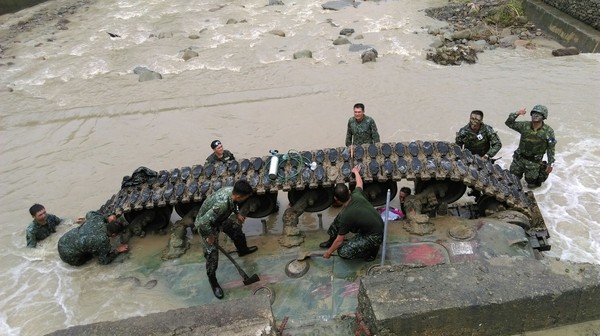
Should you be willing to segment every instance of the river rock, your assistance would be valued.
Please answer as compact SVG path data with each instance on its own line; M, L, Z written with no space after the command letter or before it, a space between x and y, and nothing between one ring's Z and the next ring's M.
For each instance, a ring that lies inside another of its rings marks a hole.
M344 28L340 31L339 35L349 36L353 34L356 31L352 28Z
M498 42L498 44L502 47L513 47L515 42L516 41L520 38L516 35L511 35L501 38Z
M362 53L361 56L362 62L363 64L367 62L376 62L377 56L378 58L378 53L374 48L370 48Z
M361 44L351 44L349 47L349 51L351 52L355 52L367 50L373 47L367 45Z
M335 45L341 45L348 44L352 43L346 38L344 37L340 37L333 41L334 46Z
M451 47L445 46L437 48L433 51L428 52L426 58L435 62L441 65L459 65L465 62L471 64L475 63L477 59L477 54L476 50L468 46L460 44Z
M468 29L464 29L466 30L457 31L452 34L452 40L456 40L469 39L471 36L471 31Z
M162 75L159 73L154 71L148 70L140 73L139 76L138 81L141 82L153 80L158 79L162 79Z
M332 10L336 11L352 5L352 2L348 1L344 1L338 0L340 1L329 1L325 3L322 4L321 7L326 10Z
M267 5L267 6L280 5L284 5L284 3L280 0L269 0L269 1Z
M557 57L562 56L577 55L580 53L578 49L575 47L569 47L567 48L562 48L556 49L552 51L552 55Z
M186 50L185 50L182 57L185 60L183 61L187 61L192 58L197 57L200 55L195 51L188 49Z
M312 52L309 50L305 49L305 50L298 51L293 54L293 58L295 59L304 58L312 58Z
M283 30L274 29L274 30L269 31L269 33L277 36L284 37L286 36L285 32L281 31Z

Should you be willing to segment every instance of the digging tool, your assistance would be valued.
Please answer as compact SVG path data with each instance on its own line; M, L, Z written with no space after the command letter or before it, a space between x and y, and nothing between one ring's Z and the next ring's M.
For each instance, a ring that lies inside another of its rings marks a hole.
M260 279L257 274L253 274L252 276L248 276L247 274L239 265L220 245L216 244L217 248L231 261L236 268L239 273L243 278L243 281L244 285L247 285L260 281Z
M314 256L318 256L322 257L326 250L322 250L324 251L314 251L302 252L296 259L297 261L301 261L311 257ZM332 256L336 256L336 254L332 254Z

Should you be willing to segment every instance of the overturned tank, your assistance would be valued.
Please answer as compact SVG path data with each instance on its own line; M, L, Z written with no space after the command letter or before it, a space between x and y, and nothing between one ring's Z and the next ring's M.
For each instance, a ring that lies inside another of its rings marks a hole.
M351 171L354 165L361 164L365 195L374 206L385 205L387 190L394 197L397 193L397 181L414 181L415 194L426 192L435 194L435 200L422 197L423 207L418 207L421 212L434 216L439 206L445 207L461 198L469 187L477 197L471 208L470 218L484 217L502 210L513 210L525 216L526 220L515 219L514 224L523 226L534 248L540 251L551 249L548 243L549 234L532 193L524 191L519 180L507 170L451 143L440 141L415 141L411 142L384 143L356 146L352 156L348 147L328 148L309 151L280 153L272 150L271 155L218 164L196 165L155 172L142 166L131 175L124 177L121 190L110 198L99 210L103 213L124 214L130 223L142 214L147 217L149 210L155 214L155 218L168 218L173 208L182 218L193 209L197 209L208 195L224 186L231 186L239 179L247 180L256 192L244 205L248 217L261 218L273 213L277 208L277 192L286 191L291 206L301 199L308 204L302 210L308 212L320 212L333 205L333 187L338 183L354 182Z
M182 218L190 215L211 193L240 179L248 180L255 192L239 209L256 218L264 217L277 210L277 193L286 191L290 205L282 215L284 226L283 235L265 234L248 238L260 247L258 252L237 260L243 269L256 275L257 282L240 281L234 266L226 262L221 263L219 270L226 299L216 303L207 282L200 250L190 263L170 263L154 272L162 275L173 295L181 296L191 303L190 307L112 322L100 322L58 331L51 335L109 335L120 334L143 335L188 334L257 335L504 335L599 319L600 291L600 267L546 260L540 252L550 249L547 230L533 194L523 190L519 180L508 171L451 143L438 141L415 141L407 143L381 143L357 147L352 157L346 147L287 153L271 151L271 155L214 165L184 167L156 172L143 167L123 179L122 188L102 206L101 212L123 214L130 223L162 225L174 209ZM318 245L327 235L319 214L319 229L303 232L298 228L299 216L305 212L320 212L333 205L333 188L336 183L354 183L351 168L360 164L365 194L374 206L386 205L388 190L392 197L396 195L398 181L413 181L415 193L406 199L407 219L387 223L379 261L345 260L338 257L324 259ZM463 196L469 188L473 201Z

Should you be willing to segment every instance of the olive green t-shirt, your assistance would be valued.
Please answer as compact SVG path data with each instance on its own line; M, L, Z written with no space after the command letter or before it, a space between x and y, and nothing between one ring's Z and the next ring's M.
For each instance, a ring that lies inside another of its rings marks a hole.
M342 210L338 216L339 226L338 235L344 235L349 232L363 234L383 233L384 225L383 221L379 213L365 197L361 188L358 187L354 189L350 202Z

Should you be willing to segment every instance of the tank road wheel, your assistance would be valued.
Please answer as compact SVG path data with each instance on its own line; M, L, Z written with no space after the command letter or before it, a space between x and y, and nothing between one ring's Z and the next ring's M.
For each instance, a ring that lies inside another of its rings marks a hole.
M491 196L483 195L477 201L478 212L480 217L485 217L493 213L500 211L506 210L506 206L502 203Z
M374 206L381 206L386 204L386 198L388 188L390 191L390 200L394 199L398 191L397 184L395 181L387 181L385 182L380 182L364 183L364 187L363 192L369 202Z
M125 218L130 225L137 219L145 221L143 218L144 216L149 222L144 225L143 228L144 231L158 231L165 228L169 225L172 211L172 206L167 206L165 207L155 208L129 212L124 214Z
M269 193L260 195L254 194L251 196L243 203L241 211L242 214L247 213L246 216L253 218L262 218L267 216L276 211L277 207L277 193Z
M204 202L202 201L198 202L182 203L177 203L175 206L175 210L178 215L183 218L187 213L195 207L199 207Z
M436 194L439 200L447 203L448 204L452 203L456 201L462 197L466 191L467 187L464 183L460 181L442 180L430 180L424 181L417 179L415 181L415 185L414 190L416 195L421 192L430 187L436 189Z
M308 204L304 211L309 212L319 212L324 210L331 206L333 203L334 188L329 188L319 187L314 189L294 190L290 190L288 193L288 198L290 205L294 205L298 200L305 195L309 195Z

